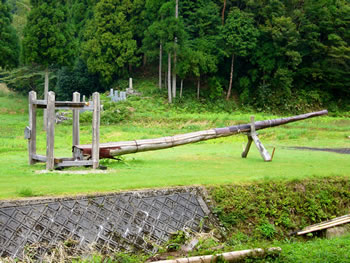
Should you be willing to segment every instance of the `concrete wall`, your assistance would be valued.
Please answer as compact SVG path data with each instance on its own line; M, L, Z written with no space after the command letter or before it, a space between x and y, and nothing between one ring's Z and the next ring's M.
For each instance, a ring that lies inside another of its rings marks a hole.
M96 249L101 249L115 251L137 249L153 252L157 250L157 245L162 244L168 240L171 233L186 228L198 231L210 212L205 202L205 196L202 188L177 188L170 189L139 191L93 196L83 196L72 198L33 199L14 201L0 201L0 257L23 258L24 247L35 243L45 244L35 257L39 259L47 252L45 247L54 246L60 242L70 239L76 240L83 251L93 244Z

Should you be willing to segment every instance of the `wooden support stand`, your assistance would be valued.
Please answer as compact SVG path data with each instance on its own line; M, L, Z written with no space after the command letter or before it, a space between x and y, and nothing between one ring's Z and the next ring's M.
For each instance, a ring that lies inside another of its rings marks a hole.
M274 147L272 155L271 157L270 155L261 142L258 137L258 134L256 133L254 116L251 116L250 125L251 127L250 132L246 133L248 138L248 142L245 149L242 153L242 158L246 158L249 152L253 140L261 156L264 160L266 162L272 161L275 149Z
M29 125L25 129L25 138L28 139L28 146L29 164L31 165L37 162L45 162L47 171L60 167L83 166L91 166L95 169L99 167L99 140L100 118L100 94L96 92L93 95L93 107L87 106L85 102L80 102L80 95L77 91L73 95L73 101L55 101L55 93L51 91L47 93L47 100L37 100L37 96L36 92L32 91L29 94ZM93 120L92 124L93 128L92 141L93 142L91 159L85 161L79 153L73 151L73 157L67 158L54 158L54 140L55 118L55 110L59 109L73 110L73 138L72 140L73 146L78 145L80 141L79 136L79 114L80 110L93 110ZM46 156L36 154L36 116L37 108L43 108L46 112L47 121L46 132L46 140L47 144L46 151Z

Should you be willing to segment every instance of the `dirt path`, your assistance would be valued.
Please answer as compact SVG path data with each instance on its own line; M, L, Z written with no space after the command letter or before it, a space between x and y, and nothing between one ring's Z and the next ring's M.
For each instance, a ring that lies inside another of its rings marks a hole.
M342 154L350 154L350 148L322 148L306 147L302 147L295 146L291 147L288 147L288 149L301 150L319 151L332 152Z

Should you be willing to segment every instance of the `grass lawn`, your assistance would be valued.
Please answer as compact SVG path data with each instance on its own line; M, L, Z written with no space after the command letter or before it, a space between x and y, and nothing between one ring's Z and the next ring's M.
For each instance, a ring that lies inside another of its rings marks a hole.
M103 160L102 164L108 167L106 173L73 174L78 168L65 169L73 172L62 174L58 172L38 173L44 169L44 164L28 165L27 143L23 136L23 131L28 122L27 99L12 95L1 95L0 103L0 199L20 198L25 196L72 195L86 193L106 192L130 189L187 185L206 185L236 183L245 183L264 180L289 180L314 176L320 177L331 176L350 176L350 155L325 152L293 150L287 147L294 146L325 147L332 148L338 147L350 148L350 120L346 118L332 117L320 117L260 131L260 139L271 153L274 146L276 150L273 162L264 163L253 145L247 159L241 159L242 146L247 142L245 136L241 135L223 138L164 150L127 155L123 157L123 161ZM137 107L137 102L131 119L115 125L102 125L100 142L153 138L205 129L249 122L250 113L214 113L190 114L173 110L148 112ZM71 156L72 127L68 124L56 125L55 144L55 157ZM91 143L91 125L86 124L81 126L81 143ZM38 154L45 154L45 133L39 129L38 140ZM257 120L261 120L279 117L265 114L255 114ZM42 127L41 116L37 127Z

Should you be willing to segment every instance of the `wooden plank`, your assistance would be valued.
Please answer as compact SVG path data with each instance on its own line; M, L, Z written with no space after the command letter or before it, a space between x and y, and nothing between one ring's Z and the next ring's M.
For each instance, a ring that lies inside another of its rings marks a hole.
M47 159L46 164L46 170L50 170L54 169L54 128L55 122L55 93L51 91L48 93L47 106L47 131L46 129L47 141L46 155Z
M87 106L86 102L82 102L64 101L56 101L55 104L56 109L82 109ZM32 103L36 105L37 105L38 108L46 108L47 106L47 101L45 100L36 100Z
M46 162L47 161L47 157L46 156L34 154L33 157L34 160L40 162Z
M29 121L30 137L28 140L28 146L29 164L31 165L35 163L35 161L32 156L36 154L36 105L32 103L36 100L37 96L36 92L35 91L31 91L30 93L29 91Z
M75 160L73 161L63 161L57 164L56 163L56 167L67 167L84 166L91 166L93 165L93 161L91 160Z
M79 110L75 109L73 111L73 137L72 142L73 146L76 145L78 145L80 141L79 132L80 128L79 123ZM73 102L80 102L80 93L76 92L74 92L73 95Z
M322 230L340 225L348 223L350 223L350 215L346 215L341 217L340 217L330 220L322 222L321 223L312 225L304 228L303 230L296 232L297 235L301 235L317 231Z
M100 122L100 95L98 92L94 92L96 93L93 93L93 103L94 107L92 125L92 155L93 169L97 169L99 165L99 140L100 134L99 136Z

